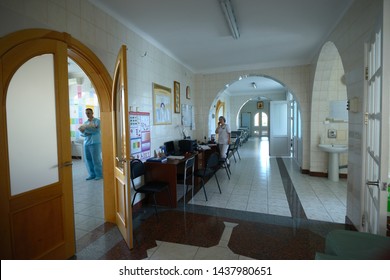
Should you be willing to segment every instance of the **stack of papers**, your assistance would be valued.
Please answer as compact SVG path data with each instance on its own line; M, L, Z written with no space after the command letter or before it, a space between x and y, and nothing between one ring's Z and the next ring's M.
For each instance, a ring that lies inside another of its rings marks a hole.
M202 150L207 150L212 149L207 145L199 145Z
M167 157L169 159L179 159L180 160L186 158L183 156L176 156L172 155Z

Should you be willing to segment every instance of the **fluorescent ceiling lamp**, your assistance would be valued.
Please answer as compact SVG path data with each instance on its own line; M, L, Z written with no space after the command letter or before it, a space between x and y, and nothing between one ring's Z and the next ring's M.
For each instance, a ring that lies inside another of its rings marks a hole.
M223 11L227 22L231 31L232 35L234 39L238 39L240 36L240 35L237 24L233 9L230 0L219 0L220 2L221 7Z

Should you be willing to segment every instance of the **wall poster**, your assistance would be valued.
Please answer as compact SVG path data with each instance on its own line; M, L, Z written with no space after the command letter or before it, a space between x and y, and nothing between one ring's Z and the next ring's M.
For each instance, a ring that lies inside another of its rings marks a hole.
M130 138L130 150L131 156L135 158L135 159L139 159L143 161L151 157L151 153L150 120L150 112L134 112L130 111L129 114Z
M191 130L195 130L195 124L193 106L191 105L182 104L181 106L182 114L181 112L181 117L182 125L185 127L190 127Z

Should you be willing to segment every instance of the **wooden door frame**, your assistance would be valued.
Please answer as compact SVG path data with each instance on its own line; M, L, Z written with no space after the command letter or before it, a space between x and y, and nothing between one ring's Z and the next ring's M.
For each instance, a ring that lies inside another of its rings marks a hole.
M79 41L69 34L45 29L28 29L15 32L0 38L0 57L12 49L21 44L31 41L45 39L49 39L64 42L67 46L68 52L68 56L76 62L83 70L90 79L94 86L98 97L101 111L102 133L102 150L104 181L104 207L105 221L115 222L115 210L114 183L113 168L114 164L112 156L113 139L112 132L112 99L111 95L112 79L104 65L92 51ZM10 225L7 219L0 221L0 245L4 259L12 257L12 250L10 240ZM2 186L9 186L9 171L7 168L8 157L6 151L0 150L0 174ZM1 203L0 204L0 215L6 218L8 209L3 200L8 200L10 196L8 187L2 187L0 190ZM1 133L0 144L4 148L7 142L6 133ZM0 95L4 97L1 101L2 105L6 103L5 89L0 87ZM0 69L0 78L3 76L2 69ZM5 132L5 123L2 129Z

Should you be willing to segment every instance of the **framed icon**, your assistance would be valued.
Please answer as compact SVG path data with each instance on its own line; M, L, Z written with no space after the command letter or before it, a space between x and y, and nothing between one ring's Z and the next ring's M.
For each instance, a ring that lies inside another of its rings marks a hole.
M263 109L264 105L263 101L258 101L257 104L257 109Z
M174 113L180 113L180 83L176 81L174 81Z
M190 88L188 85L186 88L186 98L189 99L191 98L190 93Z
M153 86L153 107L154 125L161 125L170 124L172 123L171 116L172 109L171 96L171 89L154 83Z

